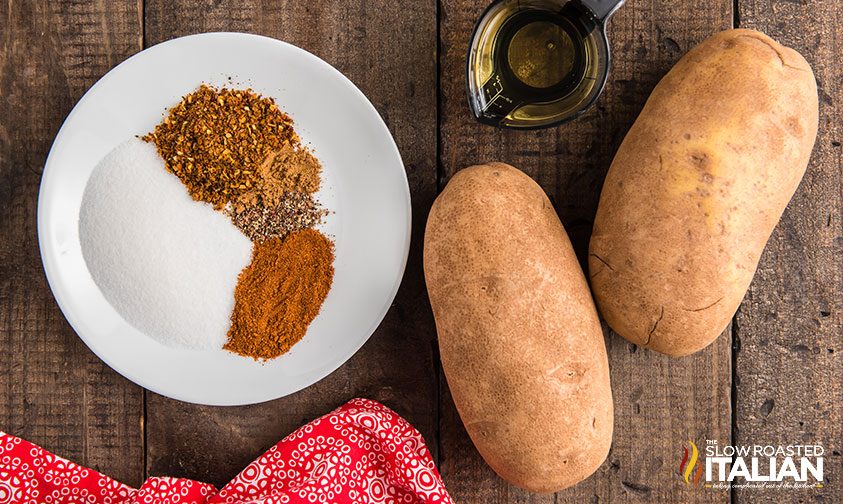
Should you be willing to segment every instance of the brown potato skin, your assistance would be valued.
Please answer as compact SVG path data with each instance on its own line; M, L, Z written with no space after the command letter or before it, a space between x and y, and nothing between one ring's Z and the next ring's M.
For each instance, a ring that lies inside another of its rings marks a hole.
M529 176L504 163L492 163L459 170L435 202L427 222L424 249L425 277L438 332L441 360L455 405L471 439L487 463L506 481L533 492L553 492L573 485L593 473L606 458L612 439L613 409L607 356L600 322L583 273L563 227L545 193Z
M602 315L615 332L634 343L674 357L692 354L711 344L726 327L748 289L765 245L805 172L817 133L818 111L816 83L810 67L801 55L757 31L739 29L717 33L687 53L658 84L618 150L603 187L590 244L589 266L592 289Z

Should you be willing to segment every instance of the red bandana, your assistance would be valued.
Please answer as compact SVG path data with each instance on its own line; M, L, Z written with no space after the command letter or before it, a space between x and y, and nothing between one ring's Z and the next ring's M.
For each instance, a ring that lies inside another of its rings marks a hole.
M452 503L419 432L393 411L377 402L365 399L354 399L332 412L300 428L285 438L244 469L237 477L218 492L212 485L186 479L162 477L151 477L138 489L129 487L93 470L82 467L19 438L0 432L0 504L11 503L55 504L64 503L108 504L159 503L199 504L226 503L257 504L293 503Z

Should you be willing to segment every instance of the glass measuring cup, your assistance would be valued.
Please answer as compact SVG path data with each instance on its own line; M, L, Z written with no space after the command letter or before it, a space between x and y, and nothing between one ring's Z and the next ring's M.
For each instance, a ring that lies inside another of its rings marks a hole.
M549 127L577 118L596 100L605 86L610 66L610 51L605 30L606 21L626 0L495 0L481 15L474 30L467 58L467 85L470 108L479 122L496 126L524 129Z

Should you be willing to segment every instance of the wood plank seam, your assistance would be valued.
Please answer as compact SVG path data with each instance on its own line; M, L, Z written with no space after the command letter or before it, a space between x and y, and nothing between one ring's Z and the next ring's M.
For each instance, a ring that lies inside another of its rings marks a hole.
M740 336L738 328L738 315L737 312L732 316L729 333L731 338L730 353L730 382L729 386L730 396L730 433L729 444L734 445L736 440L736 432L738 424L738 420L737 415L738 407L737 403L738 399L736 378L737 374L737 364L738 354L740 350ZM732 28L740 28L740 12L739 8L740 0L733 0L732 7ZM735 504L736 500L736 494L734 490L729 488L729 500L731 504ZM741 307L739 304L738 313Z
M436 178L435 183L436 195L440 194L443 188L444 170L442 164L441 128L442 106L441 66L442 56L441 28L442 24L442 9L441 0L435 0L436 24L435 35L436 39L435 74L436 112L435 117L435 152ZM441 440L441 412L443 372L439 355L438 337L435 333L431 345L432 345L436 388L435 407L436 412L435 417L436 447L435 462L437 469L441 468L443 446Z

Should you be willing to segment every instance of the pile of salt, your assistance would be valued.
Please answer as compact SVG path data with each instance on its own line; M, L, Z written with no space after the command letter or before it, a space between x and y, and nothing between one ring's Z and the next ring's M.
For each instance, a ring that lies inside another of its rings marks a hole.
M250 262L252 243L222 213L214 210L211 205L194 201L178 178L167 171L154 146L133 138L108 154L94 170L84 192L80 215L79 232L83 255L93 279L112 306L132 325L142 332L169 346L200 349L221 348L226 339L234 302L234 293L239 273Z

